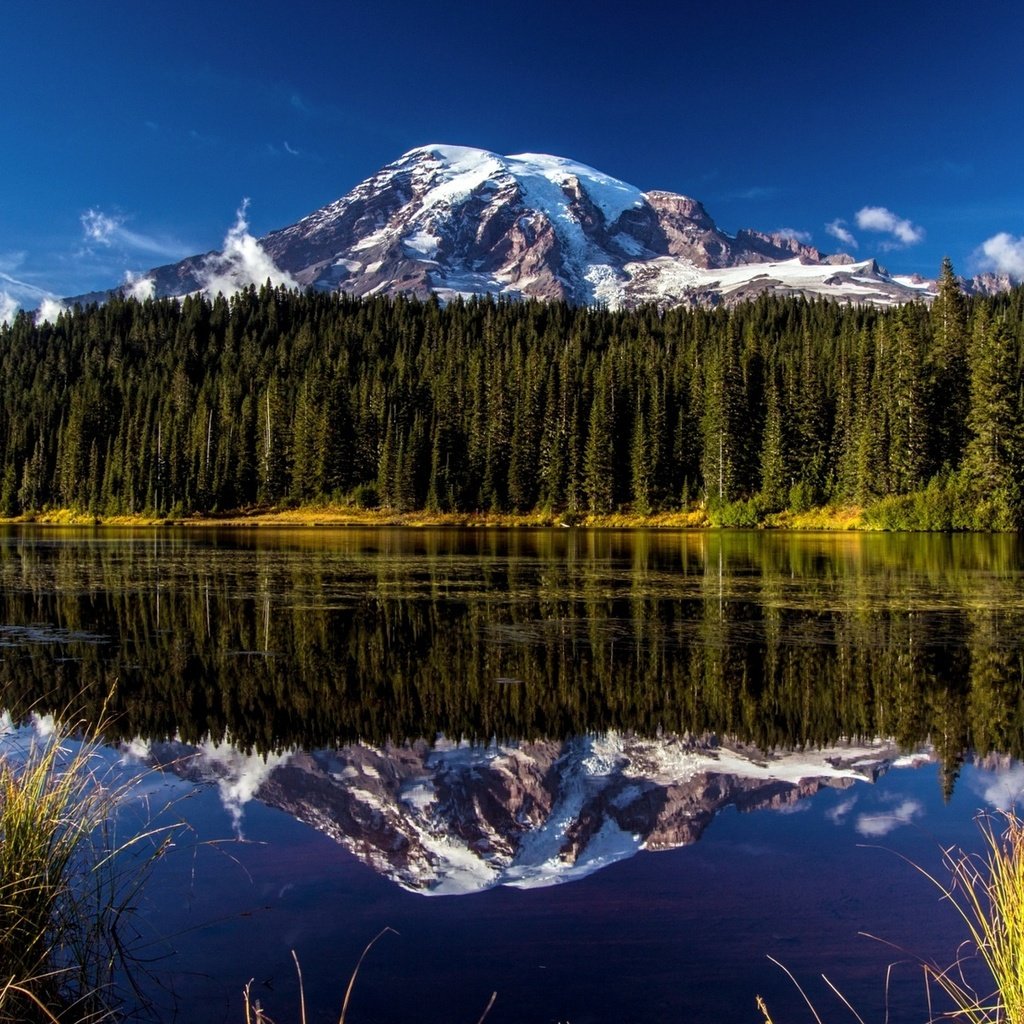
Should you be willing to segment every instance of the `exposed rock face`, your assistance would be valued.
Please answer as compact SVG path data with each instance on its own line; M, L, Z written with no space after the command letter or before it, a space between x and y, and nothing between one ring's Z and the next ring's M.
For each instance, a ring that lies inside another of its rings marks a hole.
M965 289L969 294L988 295L994 295L1009 291L1014 287L1015 283L1009 274L988 272L973 277L969 282L965 282Z
M890 276L870 260L855 263L845 254L829 256L790 237L745 229L732 236L720 230L697 199L662 191L645 192L571 160L532 153L506 157L476 149L437 145L414 149L367 179L339 200L260 240L265 252L301 286L352 293L452 297L489 294L626 308L650 302L662 307L736 301L767 292L833 297L853 302L887 304L931 297L932 283ZM204 288L207 254L150 272L157 295L179 295Z
M339 750L292 754L273 764L257 763L225 748L186 748L171 744L152 751L156 761L191 779L217 779L228 804L238 792L255 796L328 834L377 871L410 890L431 894L469 893L502 884L524 887L543 886L580 877L642 849L664 850L695 842L719 810L731 805L746 810L787 807L827 786L846 786L876 777L899 753L891 744L846 747L773 756L737 743L720 743L712 737L655 739L609 734L570 740L471 747L448 744L376 748L354 744Z

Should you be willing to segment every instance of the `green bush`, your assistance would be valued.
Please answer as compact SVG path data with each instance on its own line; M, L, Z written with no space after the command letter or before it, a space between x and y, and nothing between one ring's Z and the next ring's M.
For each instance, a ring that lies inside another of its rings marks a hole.
M742 500L713 505L708 511L708 516L712 524L717 527L742 528L752 528L758 526L762 517L762 511L756 498Z
M379 507L380 503L380 498L378 490L375 484L369 483L365 483L357 486L351 493L351 503L359 508L370 509Z

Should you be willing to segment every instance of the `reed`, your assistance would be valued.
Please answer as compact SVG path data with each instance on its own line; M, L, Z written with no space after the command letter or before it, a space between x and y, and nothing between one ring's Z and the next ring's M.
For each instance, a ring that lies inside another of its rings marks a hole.
M126 877L120 866L119 853L147 838L159 839L161 830L135 833L126 843L117 844L113 822L132 784L110 784L110 771L98 754L97 740L73 741L73 729L61 727L48 736L6 737L0 751L0 1021L84 1022L112 1019L114 976L126 961L119 928L141 883L137 867ZM163 848L158 842L152 857Z
M351 998L360 969L366 957L374 945L386 934L399 935L393 928L384 927L364 948L351 974L345 991L338 1024L345 1024ZM252 979L243 989L245 1024L276 1024L262 1006L259 1000L254 998L251 991ZM292 950L292 956L298 977L299 995L299 1009L298 1024L307 1024L307 1016L304 987L301 968L297 954ZM497 993L493 992L476 1024L483 1024L497 998Z
M972 1024L1024 1024L1024 820L1013 810L980 815L978 821L983 840L981 852L968 852L954 846L942 851L946 878L940 878L912 860L905 860L940 890L943 899L950 903L966 926L967 934L951 963L944 965L935 960L917 958L925 973L929 1024L943 1020ZM768 957L790 978L809 1008L817 1024L823 1024L822 1018L789 969L772 957ZM864 1021L827 977L821 976L860 1024ZM764 1000L759 995L755 1001L765 1024L774 1024ZM932 998L932 984L946 997L948 1008L936 1008Z
M944 1018L976 1024L1024 1024L1024 821L1013 810L980 817L983 850L975 855L956 848L945 851L943 859L951 880L947 883L922 870L941 891L965 923L968 935L952 964L925 963L926 975L950 998L953 1008L941 1014Z

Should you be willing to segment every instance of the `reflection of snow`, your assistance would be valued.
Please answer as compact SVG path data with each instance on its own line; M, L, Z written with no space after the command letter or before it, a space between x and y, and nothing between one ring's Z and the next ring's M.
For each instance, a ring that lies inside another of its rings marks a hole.
M924 813L924 808L918 800L908 799L903 801L890 810L871 814L862 814L857 817L855 828L862 836L875 838L883 837L901 826L910 824Z

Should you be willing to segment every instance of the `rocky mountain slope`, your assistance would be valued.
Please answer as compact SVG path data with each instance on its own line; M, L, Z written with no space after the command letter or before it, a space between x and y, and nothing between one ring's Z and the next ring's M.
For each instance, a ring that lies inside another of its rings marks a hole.
M286 284L365 295L468 296L486 294L628 308L647 303L668 306L737 302L766 292L830 297L853 302L894 304L932 295L932 283L918 278L891 276L872 259L855 262L846 254L826 255L787 236L743 229L734 236L721 231L698 200L664 191L644 191L569 159L537 154L503 156L473 148L433 145L411 150L336 201L259 240L260 250L277 266ZM130 286L139 295L141 283L158 296L230 288L233 262L228 254L209 253L156 269Z

